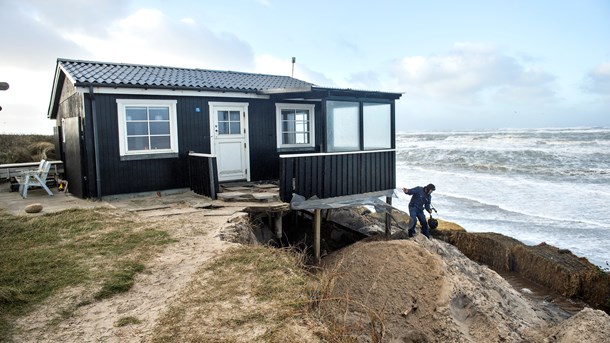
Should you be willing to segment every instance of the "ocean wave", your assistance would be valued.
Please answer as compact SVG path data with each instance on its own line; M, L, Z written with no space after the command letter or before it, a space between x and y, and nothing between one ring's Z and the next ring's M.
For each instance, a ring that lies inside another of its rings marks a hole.
M610 142L610 129L578 129L561 129L511 130L475 131L441 132L429 133L423 133L397 134L397 141L406 140L421 142L435 142L439 144L461 144L484 143L491 146L501 146L512 145L518 148L523 148L544 145L580 145L607 146Z
M455 148L447 149L434 148L430 149L405 149L397 151L397 163L405 162L409 166L429 166L437 169L448 170L452 169L465 172L485 172L515 175L539 176L561 178L569 178L573 179L581 177L592 179L598 178L605 179L610 178L610 152L598 153L585 153L578 155L564 152L538 149L534 150L495 150L489 149Z
M499 217L513 222L532 224L530 223L542 222L548 225L548 221L559 222L564 223L569 221L576 230L580 227L591 225L597 228L610 230L610 224L592 220L568 217L563 217L541 214L537 212L520 210L508 207L506 204L502 204L487 202L477 198L461 195L440 192L438 196L446 197L445 201L456 202L460 202L459 207L463 207L485 212L495 212L493 221L497 221Z

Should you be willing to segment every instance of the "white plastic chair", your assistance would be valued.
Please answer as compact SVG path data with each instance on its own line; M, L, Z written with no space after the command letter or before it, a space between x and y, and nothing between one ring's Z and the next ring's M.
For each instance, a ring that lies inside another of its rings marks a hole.
M46 181L51 165L49 161L42 160L37 170L25 171L20 175L16 177L19 184L19 192L23 198L27 198L28 188L37 186L42 187L51 197L53 194L51 191L46 185Z

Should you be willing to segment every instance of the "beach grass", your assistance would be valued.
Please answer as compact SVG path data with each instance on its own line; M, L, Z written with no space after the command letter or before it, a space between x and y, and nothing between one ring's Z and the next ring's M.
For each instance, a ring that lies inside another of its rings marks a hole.
M171 242L169 235L163 230L115 216L110 210L103 209L87 210L74 209L40 216L15 216L0 210L0 295L0 341L10 340L13 319L27 313L43 301L69 287L84 285L93 290L91 299L82 299L81 305L105 298L130 289L135 275L144 270L147 259L165 244Z
M240 246L231 249L197 272L196 276L181 294L179 298L161 318L152 338L152 342L199 341L242 341L245 334L254 341L274 342L303 341L295 328L302 324L306 311L313 280L304 267L305 255L289 249L277 249L259 246Z

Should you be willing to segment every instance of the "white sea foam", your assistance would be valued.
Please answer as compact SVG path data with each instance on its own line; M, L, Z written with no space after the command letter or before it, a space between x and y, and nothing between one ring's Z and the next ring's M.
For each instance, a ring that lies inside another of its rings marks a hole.
M464 226L470 231L493 231L507 234L530 244L537 244L543 241L578 253L597 263L609 258L600 253L610 250L610 188L610 128L574 128L570 129L546 129L526 130L516 129L469 132L410 133L397 135L397 186L411 187L432 182L438 187L432 199L443 216ZM397 206L406 206L409 198L397 200Z

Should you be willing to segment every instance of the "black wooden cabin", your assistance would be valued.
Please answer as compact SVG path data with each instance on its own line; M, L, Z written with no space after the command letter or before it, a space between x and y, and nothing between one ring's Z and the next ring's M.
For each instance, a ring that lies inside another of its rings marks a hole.
M112 195L189 188L201 194L214 197L221 182L242 180L246 181L279 180L282 199L288 202L293 192L308 197L315 195L322 198L392 189L395 185L395 102L402 94L395 93L319 87L291 77L236 72L58 59L48 113L49 118L56 121L56 137L70 192L82 198L99 198Z

